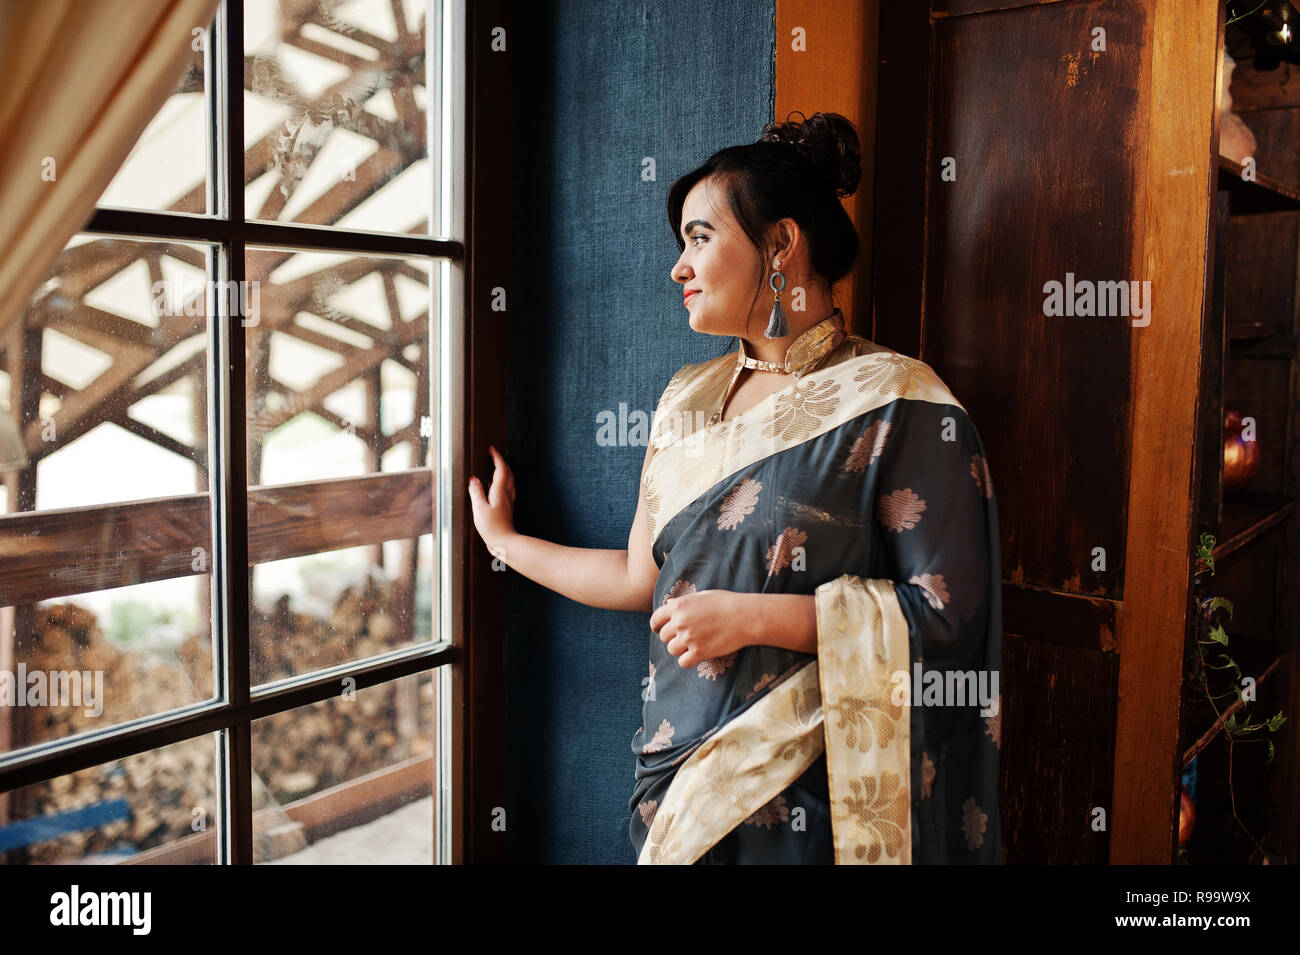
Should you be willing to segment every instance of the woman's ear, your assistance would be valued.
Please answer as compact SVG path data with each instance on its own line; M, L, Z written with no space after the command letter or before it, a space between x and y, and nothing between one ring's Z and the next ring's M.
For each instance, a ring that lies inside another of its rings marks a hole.
M798 249L802 235L797 223L794 219L787 217L777 222L777 233L775 245L778 251L773 258L779 258L784 269L787 262L792 262L795 253Z

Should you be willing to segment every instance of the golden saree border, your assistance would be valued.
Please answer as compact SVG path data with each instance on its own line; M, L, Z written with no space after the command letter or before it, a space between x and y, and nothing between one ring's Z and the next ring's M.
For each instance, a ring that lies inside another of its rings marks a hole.
M678 768L657 810L638 858L638 864L693 864L737 825L741 824L806 771L824 750L823 715L816 662L810 662L766 693L760 700L703 742Z
M673 379L652 424L651 440L657 448L642 476L650 542L654 544L663 526L711 486L766 457L818 437L864 413L900 398L952 405L965 410L931 368L921 361L887 349L856 356L803 376L735 417L701 427L702 411L683 407L699 396L685 377ZM716 375L715 363L702 363L697 374Z
M824 734L836 864L910 864L912 855L910 704L895 701L895 673L908 677L911 656L909 628L892 581L846 574L816 587L815 598L818 638L818 661L825 720Z
M637 864L691 864L798 778L825 751L836 864L912 864L910 707L894 701L894 673L907 674L910 663L909 628L891 581L844 575L815 588L819 655L704 742L679 768L658 807Z

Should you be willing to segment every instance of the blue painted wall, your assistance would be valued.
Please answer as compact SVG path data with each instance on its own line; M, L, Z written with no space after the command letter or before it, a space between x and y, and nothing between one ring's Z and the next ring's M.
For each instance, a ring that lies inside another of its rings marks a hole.
M730 351L734 340L694 333L670 272L679 254L664 211L670 183L724 146L755 140L774 110L774 3L739 0L662 1L519 3L511 40L516 83L512 112L516 147L512 160L512 262L509 288L511 403L510 432L503 445L517 484L516 525L521 532L575 547L624 549L635 509L644 445L600 446L597 414L626 406L649 414L676 369ZM633 864L627 829L634 760L629 742L639 725L649 639L648 616L585 608L510 571L507 647L509 771L508 840L516 862ZM642 181L643 157L655 159L656 181ZM486 462L472 462L482 476L491 475Z

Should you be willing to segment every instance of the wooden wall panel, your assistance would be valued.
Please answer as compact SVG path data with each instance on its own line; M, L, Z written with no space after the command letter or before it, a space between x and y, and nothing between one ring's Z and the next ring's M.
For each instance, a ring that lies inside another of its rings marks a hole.
M1108 860L1108 834L1105 828L1094 828L1095 808L1105 809L1104 824L1109 825L1113 767L1108 755L1115 732L1115 697L1119 659L1113 654L1064 647L1008 634L1004 638L1003 665L1004 678L1000 804L1006 862L1014 864L1105 864Z
M928 244L922 354L967 405L989 453L1004 534L1015 543L1005 569L1010 582L1078 594L1122 597L1128 463L1132 323L1125 317L1060 317L1043 315L1047 281L1129 281L1141 278L1135 260L1136 210L1143 141L1140 84L1143 32L1142 6L1117 0L1096 3L1053 4L982 16L941 19L934 24L933 129L929 163ZM1096 23L1106 23L1106 51L1092 52L1090 30ZM948 157L955 163L955 181L943 181L938 173ZM1106 549L1106 570L1092 570L1097 547Z

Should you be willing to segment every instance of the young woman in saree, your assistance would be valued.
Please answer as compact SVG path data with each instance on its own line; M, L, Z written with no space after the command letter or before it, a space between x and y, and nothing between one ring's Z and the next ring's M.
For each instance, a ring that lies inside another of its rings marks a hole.
M495 448L491 488L469 482L475 525L492 553L529 578L585 605L651 613L642 725L632 741L636 782L630 801L630 837L640 863L1001 863L997 765L1000 746L1001 575L995 501L983 445L964 408L927 364L848 333L830 288L851 271L859 247L855 228L840 202L862 179L857 134L843 116L817 113L801 122L770 124L756 143L723 149L669 188L668 215L681 255L673 269L693 330L741 338L736 352L679 369L657 400L627 551L570 548L518 533L513 526L514 476Z

